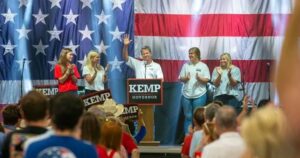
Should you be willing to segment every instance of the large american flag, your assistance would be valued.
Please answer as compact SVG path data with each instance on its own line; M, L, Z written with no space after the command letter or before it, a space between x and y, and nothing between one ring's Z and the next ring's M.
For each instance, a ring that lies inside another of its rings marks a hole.
M53 69L59 57L60 50L64 47L71 48L75 54L74 62L81 71L87 54L91 50L98 50L101 54L101 64L105 65L110 63L109 80L108 86L112 91L118 102L125 102L125 82L128 72L122 60L121 52L122 48L122 35L126 33L130 34L133 39L134 0L0 0L0 7L0 87L0 104L13 103L17 102L21 94L21 72L24 62L24 77L23 88L24 92L28 91L34 85L53 85L57 84L53 76ZM79 85L83 85L83 81L79 81ZM133 46L130 51L133 52Z
M292 0L135 0L135 56L140 56L138 51L142 45L149 45L153 48L154 58L161 64L166 82L178 82L178 75L182 66L188 60L188 49L192 47L199 47L201 51L201 58L209 66L211 74L214 67L219 65L219 57L221 53L226 52L230 53L234 64L238 66L241 70L242 80L245 84L245 93L251 96L257 102L262 99L268 99L269 95L269 88L273 92L269 74L273 64L280 54L287 17L291 13L292 7ZM241 99L244 92L241 92ZM270 94L271 98L274 95Z

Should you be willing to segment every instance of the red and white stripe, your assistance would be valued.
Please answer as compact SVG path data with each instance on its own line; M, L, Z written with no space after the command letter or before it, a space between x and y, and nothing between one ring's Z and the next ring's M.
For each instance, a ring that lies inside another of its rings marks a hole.
M219 65L219 55L224 52L229 52L232 56L233 63L241 68L243 79L246 83L246 90L248 94L259 100L268 96L267 92L269 83L268 65L272 64L279 56L283 39L285 22L291 12L292 4L284 0L267 0L263 1L259 0L221 0L223 1L211 0L200 1L192 0L135 0L135 57L140 57L140 48L145 45L151 46L154 59L161 64L166 82L177 82L178 75L182 66L188 59L188 49L192 47L199 47L201 51L201 57L204 62L208 64L211 72L215 66Z

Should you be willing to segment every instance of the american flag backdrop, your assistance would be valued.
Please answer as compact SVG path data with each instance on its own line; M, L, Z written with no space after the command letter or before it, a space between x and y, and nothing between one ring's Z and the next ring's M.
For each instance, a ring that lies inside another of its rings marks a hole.
M260 99L269 99L269 91L272 99L273 94L269 73L280 53L287 19L292 9L292 0L135 0L135 57L140 57L139 50L144 45L148 45L152 48L154 58L161 64L164 75L164 80L169 84L165 84L165 89L164 106L155 108L155 138L164 144L181 143L183 134L183 121L182 110L180 105L181 85L178 81L178 75L183 64L188 61L188 49L192 47L199 47L201 51L201 59L208 65L211 74L214 67L219 65L219 57L221 53L226 52L230 53L234 64L241 69L241 76L245 93L253 98L257 104ZM243 89L241 86L241 94L239 98L241 99L243 94Z
M134 0L0 0L0 63L1 67L0 72L0 104L13 103L17 102L21 94L20 82L22 74L21 72L24 62L24 79L23 86L24 92L28 91L34 85L53 85L57 84L53 76L53 69L59 57L60 50L64 47L71 48L75 54L74 61L81 73L87 54L90 50L98 50L101 54L101 64L105 65L110 63L109 80L108 85L111 89L117 101L124 102L125 96L125 80L127 71L121 56L122 44L122 35L127 32L133 36L134 4ZM83 84L82 80L77 83L82 86Z
M212 73L214 67L219 65L219 57L222 53L226 52L230 53L234 64L241 68L242 80L245 84L245 93L251 96L257 102L261 99L267 99L269 94L268 88L270 81L270 68L280 53L282 44L286 20L292 9L292 0L183 0L135 0L135 56L140 56L138 51L142 45L149 45L153 48L154 56L161 65L167 82L178 82L178 75L182 66L188 60L188 50L192 47L199 47L201 51L201 58L210 67L210 73Z

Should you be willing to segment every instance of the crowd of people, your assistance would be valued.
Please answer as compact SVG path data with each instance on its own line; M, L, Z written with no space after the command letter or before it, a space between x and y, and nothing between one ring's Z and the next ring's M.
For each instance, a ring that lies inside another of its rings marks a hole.
M138 119L141 123L141 127L135 135L135 129L131 129L130 123L124 122L120 115L125 108L121 105L117 105L112 99L108 99L101 105L95 105L86 110L81 99L76 95L68 93L60 93L50 98L48 98L39 92L33 90L24 95L17 105L8 105L1 111L3 118L2 130L0 137L1 152L0 153L2 158L19 157L31 158L38 157L54 157L57 155L61 155L69 157L95 157L126 158L130 157L135 158L140 157L140 153L137 145L145 134L146 130L142 119ZM289 128L286 123L286 118L282 110L271 103L263 104L257 109L256 105L252 102L252 109L250 112L248 108L249 97L244 97L242 110L238 115L233 106L224 105L221 101L216 101L202 107L197 107L193 113L192 118L192 122L182 145L181 158L218 158L222 157L241 158L254 158L287 157L292 156L295 151L286 136ZM118 110L110 110L114 108Z
M249 97L244 97L243 102L243 109L238 115L234 107L223 104L219 102L212 102L204 107L200 107L195 110L193 114L193 121L189 131L185 137L184 142L182 145L181 156L183 158L232 158L272 158L293 157L296 150L289 141L287 134L290 128L287 125L287 121L282 109L269 102L268 103L261 101L265 103L257 107L252 101L252 109L249 110L248 105Z
M2 110L3 122L3 129L0 136L1 152L1 157L6 158L17 158L52 157L63 156L68 157L109 158L126 158L130 157L135 158L139 158L139 150L137 146L138 140L130 132L127 125L119 116L123 112L114 111L108 112L104 108L108 106L111 108L123 107L116 104L112 99L108 100L101 105L97 105L85 110L84 104L80 97L69 93L60 93L50 98L50 99L39 92L32 90L22 97L18 105L8 105ZM145 129L138 131L145 134ZM124 110L124 108L119 109Z

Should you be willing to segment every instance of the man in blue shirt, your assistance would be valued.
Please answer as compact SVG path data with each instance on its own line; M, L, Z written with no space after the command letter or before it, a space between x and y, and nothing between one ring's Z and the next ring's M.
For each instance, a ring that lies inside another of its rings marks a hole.
M54 135L48 137L39 141L30 144L25 152L25 158L39 158L58 157L81 158L96 158L98 157L95 149L92 145L79 140L74 137L79 135L80 130L79 125L79 121L84 111L84 105L82 101L79 97L70 94L64 93L56 96L50 101L52 107L50 111L52 115L52 121L54 128Z

